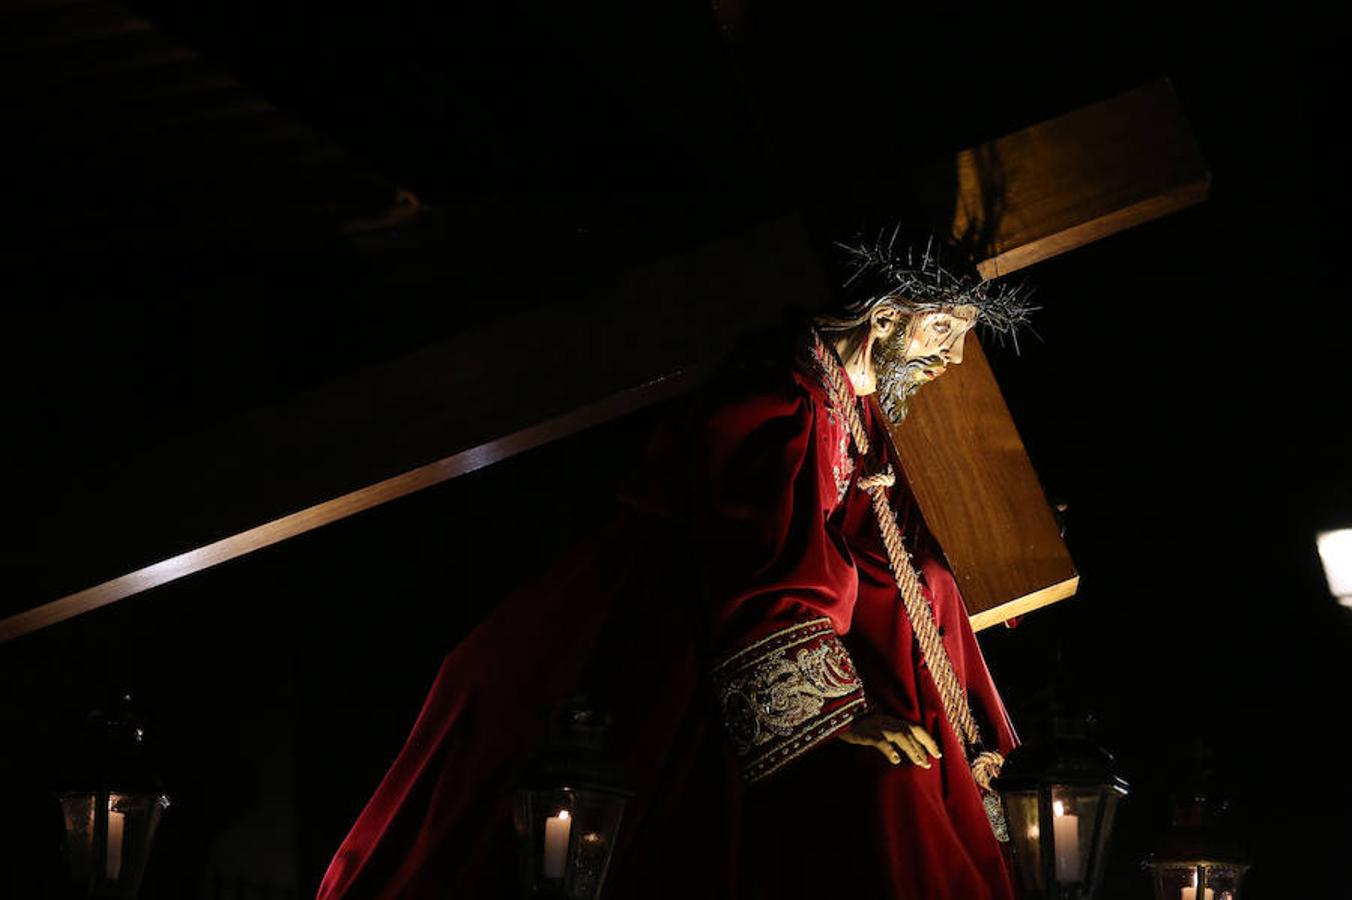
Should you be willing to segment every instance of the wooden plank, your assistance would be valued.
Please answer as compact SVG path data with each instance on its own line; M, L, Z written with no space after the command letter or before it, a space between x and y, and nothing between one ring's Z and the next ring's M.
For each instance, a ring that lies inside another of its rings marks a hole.
M465 474L688 390L702 373L692 368L499 438L382 481L185 552L7 618L0 621L0 644L272 545Z
M830 295L801 221L790 217L622 276L610 289L588 298L528 307L394 362L379 366L145 454L113 471L72 473L64 498L55 495L42 507L48 521L30 523L36 545L52 549L54 576L76 582L43 597L4 598L11 616L0 621L0 641L16 637L247 553L663 399L698 377L704 366L725 356L743 335L777 325L786 306L819 307ZM520 347L505 369L495 350Z
M917 393L906 420L892 432L906 475L929 526L943 548L977 627L985 627L1074 594L1078 574L978 339L967 336L963 362Z
M1078 591L1079 575L1021 597L1006 601L983 612L970 614L970 621L975 631L979 631L1007 621L1073 596Z
M0 622L0 636L9 638L269 544L397 496L432 471L446 473L544 422L593 422L588 410L601 407L618 416L657 397L644 392L725 354L741 335L776 322L787 307L819 307L830 295L804 229L790 218L634 273L607 296L523 308L414 355L178 443L115 474L92 472L72 487L70 504L55 507L55 527L41 541L67 563L78 553L99 585L42 605L40 597L20 598L18 615ZM996 226L984 273L1004 273L1203 198L1208 180L1167 83L1162 82L973 150L958 208L1000 213L990 221L954 218L955 227ZM959 580L976 625L982 628L1073 594L1079 581L1004 401L977 342L971 340L966 361L920 393L906 425L896 436L915 493ZM519 347L534 342L505 373L482 348ZM1108 146L1125 128L1137 151ZM921 209L953 211L952 196ZM614 395L631 399L614 407L601 402ZM1158 127L1166 139L1142 137Z
M965 361L920 393L904 426L894 432L910 483L955 572L978 631L1073 595L1079 580L979 345L970 338ZM359 489L159 561L1 620L0 644L261 549L486 466L681 393L700 380L704 369L694 366Z
M977 269L985 279L1001 276L1205 200L1211 178L1169 81L1164 79L962 152L906 180L910 196L932 211L945 207L935 187L956 183L948 227L955 239L977 235ZM965 361L919 393L905 425L894 434L919 504L948 558L978 630L1074 595L1080 579L979 343L969 339Z
M986 145L967 149L941 164L946 169L956 169L956 194L950 227L953 235L982 234L977 268L985 279L1000 276L1203 201L1209 192L1210 174L1169 80L1161 79L1110 99L1012 133Z

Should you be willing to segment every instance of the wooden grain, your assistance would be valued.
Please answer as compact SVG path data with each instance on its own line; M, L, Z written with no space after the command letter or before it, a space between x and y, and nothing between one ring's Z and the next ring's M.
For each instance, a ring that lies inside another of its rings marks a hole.
M64 503L56 496L29 530L61 563L54 576L97 586L77 591L78 583L43 597L4 597L17 614L0 621L0 640L10 639L215 565L651 404L688 387L744 335L778 324L787 305L819 306L830 295L801 222L792 216L623 275L587 300L528 307L411 354L148 452L110 472L71 473ZM496 348L522 346L509 368L502 368Z
M971 613L984 627L1073 593L1078 576L1054 517L980 344L973 335L967 336L963 362L923 388L914 398L910 415L893 433L907 479L930 527L943 548Z
M1040 241L1014 247L1003 253L979 263L978 270L984 279L990 279L1025 267L1114 234L1134 226L1192 206L1205 200L1209 189L1207 184L1180 185L1167 193L1145 199L1076 226L1069 227Z
M421 467L136 570L0 621L0 644L267 547L495 463L690 389L699 372L693 369L635 388Z
M777 322L785 308L821 306L829 292L802 223L788 218L631 273L601 296L557 302L502 316L417 353L229 421L139 457L116 471L73 472L66 493L31 523L32 543L48 549L56 576L77 582L42 595L5 597L0 641L8 640L316 528L661 399L729 350L740 336ZM922 210L943 214L955 230L984 229L994 236L980 269L986 277L1006 273L1202 200L1210 181L1168 82L1160 82L964 152L957 160L959 199L919 195ZM975 627L985 627L1074 594L1079 579L981 348L969 338L967 359L918 395L911 415L896 436L908 478L964 592ZM524 339L532 348L508 374L495 367L483 348L518 346Z
M953 235L984 234L978 268L984 279L1001 276L1205 200L1211 177L1169 80L1161 79L1107 100L1021 130L981 146L962 150L949 165L956 169L957 194L951 225Z

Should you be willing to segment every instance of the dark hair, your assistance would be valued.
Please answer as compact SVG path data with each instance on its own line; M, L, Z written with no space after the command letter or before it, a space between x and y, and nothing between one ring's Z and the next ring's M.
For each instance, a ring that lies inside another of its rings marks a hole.
M835 341L843 337L846 342L841 355L845 359L852 357L868 339L872 329L872 315L880 307L886 305L897 311L901 316L897 332L902 333L909 327L913 314L887 296L877 296L866 304L846 305L835 311L814 316L811 323L828 340L828 344L834 347Z

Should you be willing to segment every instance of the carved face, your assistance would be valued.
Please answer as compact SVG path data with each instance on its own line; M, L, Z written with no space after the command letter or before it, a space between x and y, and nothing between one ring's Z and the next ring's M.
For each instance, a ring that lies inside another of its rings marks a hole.
M947 366L962 363L965 334L974 326L976 319L976 309L970 306L960 306L946 312L929 312L915 315L902 338L904 342L903 358L907 361L926 361L925 367L921 370L925 381L931 381L943 374Z
M934 380L944 373L949 365L958 365L962 360L965 335L976 322L976 308L969 306L959 306L946 311L927 312L914 315L900 328L901 320L894 316L890 325L884 322L880 328L877 315L874 321L875 346L865 363L872 369L880 403L894 423L899 423L905 416L910 399L922 385Z

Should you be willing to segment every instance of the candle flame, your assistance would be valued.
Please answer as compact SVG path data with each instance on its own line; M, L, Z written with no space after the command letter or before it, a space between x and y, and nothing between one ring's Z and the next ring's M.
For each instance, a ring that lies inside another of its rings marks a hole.
M1063 816L1066 814L1064 805L1062 801L1057 800L1053 802L1053 810L1055 816Z
M566 810L561 810L558 814L557 818L564 821L569 820L570 816L569 812Z

